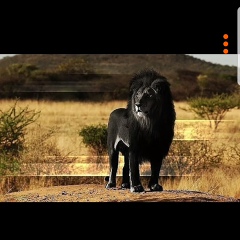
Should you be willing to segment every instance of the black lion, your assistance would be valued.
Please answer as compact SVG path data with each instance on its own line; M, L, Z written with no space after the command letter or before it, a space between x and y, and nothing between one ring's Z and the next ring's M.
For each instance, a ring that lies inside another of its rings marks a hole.
M163 191L162 186L158 183L159 179L159 175L163 159L168 154L174 135L174 127L176 116L169 83L166 78L162 76L152 69L147 69L135 74L132 79L129 86L130 91L127 108L119 108L113 111L110 115L108 125L108 133L107 142L110 165L110 173L106 187L108 189L116 187L116 176L118 164L119 151L124 155L124 164L121 188L130 188L130 192L140 192L145 191L140 180L140 176L139 165L145 161L149 161L151 166L151 176L148 186L151 191Z

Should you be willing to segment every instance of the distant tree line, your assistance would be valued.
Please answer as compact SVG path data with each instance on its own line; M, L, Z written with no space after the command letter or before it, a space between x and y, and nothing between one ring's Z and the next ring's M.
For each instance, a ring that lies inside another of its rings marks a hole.
M207 98L222 94L232 95L236 93L239 89L237 82L237 76L234 76L226 74L222 74L210 72L198 72L186 70L178 70L174 79L172 83L172 89L174 98L176 101L185 100L196 97L205 97Z
M83 59L71 59L66 62L59 64L56 68L49 70L39 69L36 65L30 64L11 64L4 68L0 68L0 99L6 99L17 98L24 99L29 99L68 100L120 100L127 99L128 95L128 82L132 76L121 74L97 74L91 64ZM198 72L186 70L177 70L173 75L171 82L174 101L180 101L195 97L210 97L217 94L234 94L237 90L237 76L216 73Z

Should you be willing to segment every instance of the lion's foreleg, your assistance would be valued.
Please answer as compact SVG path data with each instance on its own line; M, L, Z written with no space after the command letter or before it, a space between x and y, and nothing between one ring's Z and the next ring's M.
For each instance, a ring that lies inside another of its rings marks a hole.
M151 175L150 180L148 186L149 187L151 191L163 191L163 189L161 185L159 183L159 176L162 163L162 160L157 159L153 159L155 160L150 161L151 165Z
M144 190L144 189L141 183L140 178L139 163L138 159L137 154L130 152L129 157L129 161L130 173L129 171L130 179L130 191L133 192L143 192Z
M106 186L106 188L112 188L116 187L116 177L118 166L118 157L119 153L117 151L113 151L110 155L109 157L110 167L110 171L109 180Z

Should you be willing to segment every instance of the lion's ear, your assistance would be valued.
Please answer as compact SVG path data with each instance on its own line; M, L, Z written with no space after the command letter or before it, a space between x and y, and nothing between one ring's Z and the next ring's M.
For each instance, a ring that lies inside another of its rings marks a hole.
M165 89L170 87L170 83L164 78L165 79L157 79L153 82L151 86L153 86L151 87L159 93L165 90Z

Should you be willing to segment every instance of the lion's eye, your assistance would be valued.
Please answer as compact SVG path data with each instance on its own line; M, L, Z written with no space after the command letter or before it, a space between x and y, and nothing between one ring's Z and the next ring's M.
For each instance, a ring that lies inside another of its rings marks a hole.
M149 89L149 91L147 92L150 98L153 97L153 96L155 93L153 89Z

